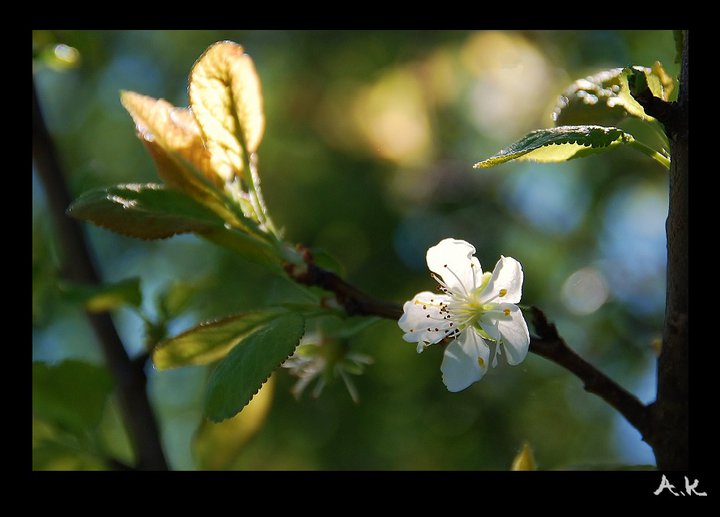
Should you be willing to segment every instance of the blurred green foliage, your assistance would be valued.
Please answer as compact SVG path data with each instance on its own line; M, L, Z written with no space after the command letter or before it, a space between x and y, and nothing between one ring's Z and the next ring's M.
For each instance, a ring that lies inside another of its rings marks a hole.
M134 134L133 122L119 103L119 90L132 90L187 106L186 77L195 59L213 42L227 38L242 44L254 60L262 82L268 127L258 153L264 192L274 221L284 228L288 240L325 250L342 264L349 281L375 296L401 302L434 285L425 267L425 250L445 237L463 238L476 246L481 264L490 271L501 254L518 258L526 271L523 303L541 306L573 348L646 402L654 397L654 342L660 335L664 305L667 171L647 158L625 150L562 164L511 163L489 170L472 170L472 165L532 130L553 125L551 115L558 97L574 80L610 68L662 62L671 77L678 75L672 31L36 31L33 35L34 76L47 123L56 142L73 195L118 183L159 181L150 158ZM580 380L532 353L519 367L500 366L462 393L448 393L440 380L441 349L432 347L419 357L392 321L381 321L347 339L352 349L375 358L362 376L354 377L361 402L354 404L341 381L328 385L320 397L295 399L289 392L296 380L285 368L278 371L269 410L257 434L238 449L235 469L508 469L523 442L531 444L539 470L653 462L649 449L609 406L583 391ZM187 235L160 241L139 241L88 225L87 232L104 279L111 282L140 277L145 319L168 318L166 332L172 336L199 322L278 303L306 301L303 294L288 281L221 248ZM52 364L71 358L101 366L102 358L77 302L60 295L56 247L41 185L33 174L33 360ZM167 455L174 469L196 469L192 439L202 420L202 405L209 366L199 366L160 372L147 367L150 394L159 416ZM43 463L49 446L35 448L36 468L103 468L103 453L131 463L127 441L112 398L96 427L100 446L90 447L73 439L74 453ZM124 307L112 313L131 356L143 353L147 323L133 310ZM39 420L34 428L34 441L58 433ZM48 58L71 60L74 66L51 66ZM34 390L34 411L48 400ZM183 303L169 303L180 292Z

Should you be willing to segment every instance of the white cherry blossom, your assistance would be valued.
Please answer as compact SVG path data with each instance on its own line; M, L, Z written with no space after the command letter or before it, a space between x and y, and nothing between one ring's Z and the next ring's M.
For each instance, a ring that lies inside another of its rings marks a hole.
M513 258L501 256L492 273L483 272L472 245L465 241L449 238L428 249L426 257L428 266L443 294L424 291L417 294L403 305L404 314L397 323L405 333L403 337L405 341L417 343L417 351L422 352L425 347L448 340L441 367L444 382L450 392L460 391L482 378L490 365L497 366L497 356L504 352L509 364L516 365L523 361L527 354L530 340L528 328L518 304L522 295L523 272L520 263Z

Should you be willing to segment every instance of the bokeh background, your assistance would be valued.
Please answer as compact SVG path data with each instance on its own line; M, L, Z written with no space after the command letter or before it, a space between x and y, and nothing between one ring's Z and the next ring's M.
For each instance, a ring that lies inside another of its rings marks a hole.
M288 240L324 249L342 263L347 280L376 296L400 302L434 286L424 263L425 249L446 237L462 238L475 244L482 267L490 271L501 254L520 259L525 271L524 302L542 307L574 349L647 403L654 398L655 353L664 311L667 172L641 154L624 150L561 164L512 163L488 170L473 170L471 166L534 129L552 126L551 113L559 94L575 79L609 68L661 61L672 77L678 73L671 31L33 31L33 73L42 108L75 196L89 189L118 183L159 181L119 97L125 88L187 106L186 77L194 61L210 43L227 38L242 44L254 60L262 82L267 124L259 155L264 192L274 220L284 227ZM541 469L613 468L654 464L653 454L634 429L600 399L585 392L578 378L532 353L519 367L500 366L462 393L449 393L441 382L439 346L418 355L391 320L377 321L347 341L352 350L374 358L363 375L353 377L361 401L354 403L342 381L331 383L314 399L311 385L298 400L289 392L297 379L284 369L235 432L205 442L221 463L202 463L193 442L202 418L202 398L208 366L160 372L147 365L149 394L159 417L166 453L173 468L224 467L243 469L454 469L507 470L524 440L530 444ZM142 314L156 319L158 298L182 291L184 300L167 328L170 336L201 321L300 297L289 282L191 235L150 242L130 239L87 225L87 234L105 281L139 277L143 293ZM55 365L71 359L102 366L103 359L80 306L57 289L58 253L41 183L33 172L33 361ZM105 468L104 456L133 461L113 396L90 428L69 432L62 420L35 414L33 467L66 469ZM130 355L142 354L147 330L137 309L122 308L112 313ZM92 404L93 376L68 376L77 405ZM101 368L93 371L103 383Z

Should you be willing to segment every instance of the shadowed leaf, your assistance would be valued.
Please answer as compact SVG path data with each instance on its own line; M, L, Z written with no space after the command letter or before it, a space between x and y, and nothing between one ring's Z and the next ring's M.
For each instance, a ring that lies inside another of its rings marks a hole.
M46 423L34 418L33 427L32 469L40 471L88 471L109 470L103 460L89 452L76 440Z
M158 184L126 184L89 191L78 197L67 210L69 214L79 219L85 220L120 234L143 239L161 239L184 233L195 233L206 239L231 249L250 261L264 265L278 265L281 260L276 250L266 242L237 229L228 227L223 220L211 209L180 192L170 189Z
M210 470L224 470L232 467L248 440L253 437L262 426L270 409L273 399L275 379L272 375L241 413L233 417L217 423L204 419L195 435L193 443L193 453L199 468Z
M113 382L105 368L76 360L68 360L56 365L34 362L32 366L32 390L33 396L32 405L33 415L45 421L54 423L75 433L83 434L98 427L107 399L113 387Z
M267 325L239 342L212 373L209 380L205 403L205 413L212 420L217 422L231 417L243 409L250 401L273 371L293 352L304 332L304 318L297 314L289 313L275 319Z
M92 190L79 196L68 209L69 214L79 219L86 220L120 234L143 239L162 239L176 234L192 232L199 233L206 232L213 228L223 228L224 222L213 211L180 192L168 189L158 184L125 184L111 187Z

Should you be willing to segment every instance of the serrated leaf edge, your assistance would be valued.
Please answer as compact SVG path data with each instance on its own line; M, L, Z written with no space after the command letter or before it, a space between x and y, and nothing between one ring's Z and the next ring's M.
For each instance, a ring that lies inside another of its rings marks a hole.
M296 344L292 351L288 354L272 368L266 377L262 381L245 404L239 408L239 410L235 413L224 416L217 420L205 414L207 419L215 423L220 423L239 414L255 397L259 392L263 385L267 382L270 377L294 352L298 345L297 344ZM305 318L301 316L302 320L302 329L300 338L298 338L298 344L305 332L306 328L306 322ZM253 335L267 327L266 325L264 328L260 328L245 337Z

